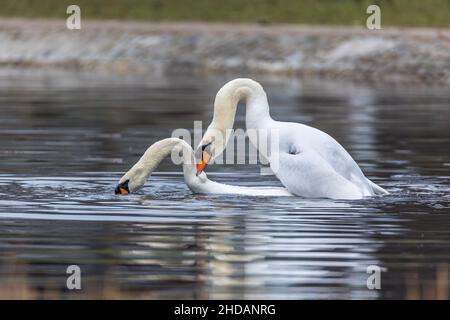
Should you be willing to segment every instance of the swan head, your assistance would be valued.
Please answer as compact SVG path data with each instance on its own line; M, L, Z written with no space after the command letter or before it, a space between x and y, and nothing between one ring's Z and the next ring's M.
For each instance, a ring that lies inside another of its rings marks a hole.
M115 194L127 195L136 191L143 187L148 178L149 174L148 170L147 170L138 163L125 174L120 180L118 184L115 189Z
M129 186L129 180L127 180L123 182L118 184L115 189L115 194L122 194L126 195L130 193Z
M224 150L231 134L231 130L227 128L215 127L214 123L209 126L202 139L196 152L197 166L197 176L203 171L207 164L221 154Z
M120 180L115 189L115 194L128 195L126 194L132 193L142 188L150 176L157 168L163 159L170 155L174 156L176 155L181 156L183 167L183 171L185 180L190 187L197 188L208 183L208 180L205 173L201 173L196 176L196 171L194 153L191 146L181 139L175 138L167 138L154 143L146 151L136 164L127 172L123 176ZM180 160L178 157L177 162Z

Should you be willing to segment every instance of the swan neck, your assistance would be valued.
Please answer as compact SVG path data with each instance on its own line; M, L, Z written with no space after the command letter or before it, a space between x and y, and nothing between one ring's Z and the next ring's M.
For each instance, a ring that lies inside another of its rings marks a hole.
M138 162L137 165L144 169L147 176L151 175L153 172L166 157L170 155L175 148L182 148L182 156L181 160L183 164L183 166L187 166L195 171L195 161L193 152L191 147L184 141L180 139L176 138L169 138L157 142L150 146Z
M269 107L266 94L262 86L256 81L249 79L236 79L229 82L222 87L217 94L214 107L214 115L212 124L216 128L225 130L233 128L236 110L239 102L244 100L246 107L246 119L250 119L253 121L259 121L270 118Z
M173 144L166 139L165 140L159 141L150 146L145 152L138 162L137 165L143 169L147 177L153 173L165 157L167 157L171 152L173 148Z

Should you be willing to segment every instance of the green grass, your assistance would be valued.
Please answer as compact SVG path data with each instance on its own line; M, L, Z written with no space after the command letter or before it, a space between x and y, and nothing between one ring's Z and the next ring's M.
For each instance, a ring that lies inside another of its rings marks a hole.
M364 25L367 17L366 9L369 4L376 4L380 6L382 14L382 25L429 27L450 27L450 0L0 0L0 16L65 18L67 5L78 4L81 8L83 18L159 21L199 21L222 22L255 22L278 23L319 24L340 25Z

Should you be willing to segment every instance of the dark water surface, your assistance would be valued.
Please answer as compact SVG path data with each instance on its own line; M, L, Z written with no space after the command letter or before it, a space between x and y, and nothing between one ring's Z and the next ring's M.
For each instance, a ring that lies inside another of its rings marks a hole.
M370 178L391 192L390 196L353 201L311 200L299 198L276 198L193 195L185 185L180 168L166 161L141 192L127 197L114 196L113 189L118 179L139 157L148 145L171 134L175 128L193 129L194 120L202 120L204 129L211 119L213 98L219 87L234 76L151 77L85 73L2 70L0 74L0 297L112 298L120 297L169 298L449 298L450 246L450 90L446 88L352 84L344 82L258 77L268 92L273 118L301 122L328 132L345 146ZM273 177L260 175L257 165L208 166L211 180L243 185L279 185ZM74 263L82 269L82 291L75 292L66 289L66 268ZM369 290L366 285L369 265L382 267L380 290ZM236 127L243 127L244 111L240 110Z

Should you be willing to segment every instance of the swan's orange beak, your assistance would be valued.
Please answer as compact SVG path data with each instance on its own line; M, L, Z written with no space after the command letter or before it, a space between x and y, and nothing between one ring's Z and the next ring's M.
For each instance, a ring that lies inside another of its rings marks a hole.
M211 157L210 156L207 151L202 151L202 157L201 161L197 164L197 170L196 175L198 175L203 171Z
M116 194L127 195L129 194L129 191L127 189L120 187L116 190L118 191L115 191Z

